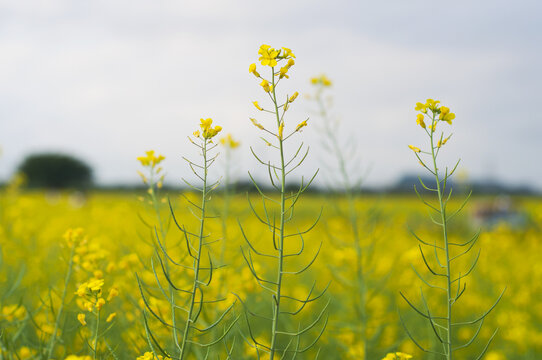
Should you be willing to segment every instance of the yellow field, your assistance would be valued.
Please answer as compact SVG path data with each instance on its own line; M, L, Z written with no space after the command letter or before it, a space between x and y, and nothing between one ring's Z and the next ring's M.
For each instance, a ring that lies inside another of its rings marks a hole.
M168 318L170 304L163 299L152 270L155 217L149 205L135 193L92 193L85 196L68 194L22 193L6 191L2 193L0 213L0 241L2 256L0 271L0 358L15 359L42 358L48 349L55 326L73 245L73 271L68 282L62 315L56 330L59 337L54 348L54 358L63 359L70 354L90 355L96 321L83 298L75 294L80 284L92 278L103 279L104 304L99 307L100 326L97 347L100 359L133 359L150 350L145 332L142 310L145 306L136 278L137 273L150 308ZM301 344L310 343L319 333L328 317L327 328L315 347L297 357L312 359L320 348L319 359L381 359L389 352L401 351L413 355L413 359L438 359L428 354L422 354L407 337L398 317L400 312L412 334L428 346L431 330L427 322L412 311L401 297L399 291L417 304L421 303L420 288L423 284L412 271L411 264L424 276L428 275L420 256L416 239L409 233L407 225L427 239L441 235L428 218L426 208L414 197L384 196L361 196L356 199L360 244L356 249L348 219L340 212L347 209L346 199L306 194L296 207L296 230L309 227L323 207L323 214L317 226L305 236L304 264L289 264L292 272L310 262L322 242L322 249L311 268L298 277L285 277L285 291L292 296L306 298L314 281L317 295L330 283L328 291L318 300L310 303L286 326L296 329L318 320L313 328L298 338ZM506 286L505 296L484 322L478 339L466 350L458 352L458 359L470 359L479 353L496 328L500 329L484 359L542 359L542 235L542 199L516 198L515 204L526 216L526 223L513 229L503 224L484 230L469 259L482 250L477 266L467 279L467 286L456 316L472 320L490 307ZM263 251L272 247L271 235L250 211L246 195L231 197L228 216L209 220L205 230L216 242L210 246L215 264L226 266L215 271L205 299L227 298L202 312L201 321L208 324L223 310L236 301L222 324L212 330L213 337L238 318L228 335L211 349L212 358L226 358L225 348L233 346L231 359L256 358L256 352L243 340L247 333L245 309L234 293L254 312L268 313L271 297L257 283L241 255L240 247L246 251L247 245L241 234L238 220L251 241ZM183 236L171 220L167 203L161 209L167 239L161 239L174 260L186 257ZM475 198L470 202L464 215L451 222L451 239L468 239L476 229L469 212L488 199ZM177 220L193 231L198 222L188 210L187 201L176 193L169 193ZM171 347L171 331L149 316L149 326L166 349ZM453 336L458 341L468 341L477 326L461 326ZM211 213L220 214L224 208L223 198L215 195L209 204ZM185 269L170 272L177 285L191 282ZM438 292L431 292L424 286L426 300L437 307L443 302ZM256 338L266 344L267 322L252 329ZM254 266L262 274L271 268L270 263L254 257ZM86 242L80 237L63 237L67 229L83 228ZM158 278L165 283L159 263L153 258ZM284 245L293 252L299 247L299 240ZM260 204L260 196L253 196L254 205ZM77 314L87 314L83 325ZM460 263L459 268L468 269L469 263ZM329 307L317 318L329 300ZM361 270L362 279L355 274Z

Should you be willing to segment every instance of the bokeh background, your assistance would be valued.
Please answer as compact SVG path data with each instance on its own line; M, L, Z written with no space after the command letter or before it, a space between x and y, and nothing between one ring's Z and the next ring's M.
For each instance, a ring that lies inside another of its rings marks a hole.
M459 155L463 160L460 170L472 179L542 190L542 169L539 158L542 148L541 93L542 71L542 3L538 1L460 1L448 2L422 1L211 1L78 1L56 0L15 1L1 0L0 9L0 143L3 149L0 165L0 179L7 180L27 153L46 151L67 152L81 157L93 165L96 183L105 185L138 183L136 156L151 148L165 154L169 183L178 186L187 169L180 156L195 153L186 138L197 126L201 117L211 117L240 140L246 151L238 151L238 174L255 167L247 146L258 146L258 130L251 125L248 118L257 114L250 101L263 99L257 82L248 71L249 64L257 61L257 50L261 43L292 48L298 59L286 88L305 94L311 92L309 78L325 72L333 81L334 115L342 120L340 131L356 140L368 186L392 185L405 174L419 171L407 144L421 144L424 135L415 125L414 103L430 97L439 99L457 114L453 140L449 142L450 164ZM313 151L306 164L306 173L320 166L314 127L308 126L306 138ZM306 101L298 102L291 121L296 124L311 115L312 105Z

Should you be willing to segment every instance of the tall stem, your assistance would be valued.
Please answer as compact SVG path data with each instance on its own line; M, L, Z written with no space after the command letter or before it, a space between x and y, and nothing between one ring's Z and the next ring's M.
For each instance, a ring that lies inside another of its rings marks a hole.
M97 359L97 355L98 349L97 350L98 344L99 333L100 317L100 309L98 309L96 315L95 333L94 336L94 359Z
M59 326L63 310L69 282L70 281L73 267L73 259L75 251L75 242L73 242L70 252L70 257L68 267L65 278L63 291L61 297L61 301L60 306L57 313L54 329L52 335L48 348L47 355L47 359L51 359L56 341L57 333Z
M451 281L450 261L446 217L445 206L443 200L443 189L441 189L441 184L438 172L434 143L434 131L431 130L430 138L431 140L431 147L433 164L440 210L443 234L446 263L447 296L447 315L446 319L447 323L447 341L445 345L446 351L446 360L452 360L452 304ZM432 127L434 130L435 120L435 114L433 114L432 123Z
M271 345L270 360L274 359L275 354L277 331L279 319L280 311L281 289L283 269L283 256L285 213L285 183L286 177L284 155L283 138L279 135L279 145L281 160L281 176L280 225L278 249L278 258L277 281L276 279L277 287L276 297L274 301ZM275 79L274 68L272 68L272 84L273 88L272 93L272 99L274 104L277 123L279 129L281 124L275 90Z
M191 326L193 313L194 309L196 292L199 287L199 282L200 262L201 258L204 234L204 228L206 204L207 190L207 175L208 171L207 156L207 146L208 140L204 138L204 144L202 152L204 161L203 162L204 171L201 204L201 214L198 246L197 251L197 256L194 263L194 270L195 272L193 286L191 294L190 305L185 326L181 347L180 355L180 359L183 359L186 352L188 336Z

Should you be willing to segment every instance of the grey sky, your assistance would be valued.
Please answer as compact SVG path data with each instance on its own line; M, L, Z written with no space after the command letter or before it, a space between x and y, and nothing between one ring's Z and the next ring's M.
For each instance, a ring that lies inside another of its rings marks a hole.
M138 181L136 157L153 148L167 156L165 166L172 183L188 170L180 157L196 155L185 137L197 128L200 117L211 117L242 142L237 167L240 174L255 166L248 153L248 145L258 145L259 132L247 118L257 114L250 101L266 101L256 79L248 73L248 64L257 61L257 49L261 43L292 48L298 59L284 91L310 92L309 77L325 72L333 81L334 114L342 119L341 133L356 138L364 167L371 167L368 184L392 183L400 174L419 170L407 144L423 145L423 134L415 124L414 104L429 97L440 99L457 114L452 141L447 144L445 160L463 159L462 169L474 178L494 176L513 184L529 183L542 190L542 140L542 116L539 108L542 103L542 2L538 1L278 1L266 2L244 1L8 1L0 0L0 142L3 152L0 162L0 179L8 177L26 153L44 150L68 151L86 158L95 168L98 180L105 183ZM316 132L311 125L301 134L314 150L302 172L307 173L321 165ZM291 127L305 118L312 106L306 101L299 101L292 112Z

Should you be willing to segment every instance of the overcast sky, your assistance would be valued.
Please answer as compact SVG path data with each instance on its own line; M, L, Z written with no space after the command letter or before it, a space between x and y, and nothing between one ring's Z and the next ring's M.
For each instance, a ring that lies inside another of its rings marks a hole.
M201 117L210 117L243 143L237 154L236 173L243 174L257 166L249 156L249 146L266 151L258 142L259 131L247 119L257 114L250 101L266 102L257 80L247 72L249 64L257 61L257 50L262 43L291 48L297 57L290 79L280 91L310 93L309 77L325 72L333 81L334 115L341 119L340 136L355 138L361 158L361 167L368 170L367 184L390 184L406 172L418 172L418 165L407 144L424 145L425 138L415 122L414 104L429 97L439 99L456 113L453 139L446 145L444 162L462 158L462 171L475 179L494 177L511 184L530 184L542 190L542 90L542 1L512 1L338 1L162 1L116 0L70 1L0 1L0 179L7 179L26 154L42 151L63 151L83 157L94 167L97 180L102 183L138 182L136 157L153 148L167 156L165 165L171 184L188 171L180 156L197 156L185 137L195 131ZM325 153L319 149L315 125L320 120L311 113L312 104L300 97L288 121L291 127L310 115L309 128L293 141L305 140L313 150L301 174L321 167ZM221 173L220 163L214 172Z

